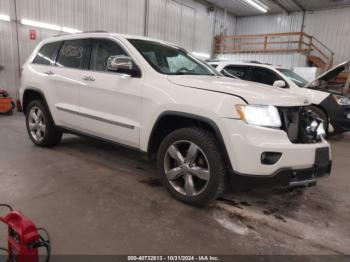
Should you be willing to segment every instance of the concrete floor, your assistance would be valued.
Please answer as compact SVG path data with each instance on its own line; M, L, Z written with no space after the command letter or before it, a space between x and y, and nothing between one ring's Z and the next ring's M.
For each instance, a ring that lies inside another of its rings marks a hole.
M20 113L13 116L0 116L0 125L1 150L0 155L0 202L11 204L51 233L53 254L350 254L350 173L350 135L333 137L330 141L332 145L334 165L332 176L321 180L316 187L291 191L281 189L269 190L258 190L246 193L232 193L217 201L205 209L198 209L183 204L171 198L159 182L153 165L143 160L137 153L121 148L82 138L65 135L61 145L52 149L35 148L28 137L25 128L24 118ZM5 226L0 225L0 246L5 246Z

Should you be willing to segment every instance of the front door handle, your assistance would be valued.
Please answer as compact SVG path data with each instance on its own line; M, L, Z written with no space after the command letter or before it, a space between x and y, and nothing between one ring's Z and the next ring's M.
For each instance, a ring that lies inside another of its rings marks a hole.
M96 81L94 80L96 79L91 76L84 76L81 78L85 81Z
M47 71L45 72L44 73L44 74L48 75L52 75L56 74L52 71Z

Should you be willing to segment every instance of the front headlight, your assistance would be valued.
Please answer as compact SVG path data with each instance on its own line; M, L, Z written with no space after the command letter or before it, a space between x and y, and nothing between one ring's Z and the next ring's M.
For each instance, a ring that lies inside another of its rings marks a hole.
M333 95L334 100L340 105L345 106L350 105L350 99L348 97L339 95Z
M244 121L249 124L258 126L278 128L281 127L281 121L280 116L276 107L271 105L267 106L263 105L236 105L236 109L240 117L240 119Z

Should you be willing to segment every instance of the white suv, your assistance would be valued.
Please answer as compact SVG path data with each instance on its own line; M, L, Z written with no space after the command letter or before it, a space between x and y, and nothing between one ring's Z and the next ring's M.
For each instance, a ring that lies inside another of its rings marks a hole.
M208 65L197 59L180 47L164 42L145 38L106 33L92 33L58 36L42 41L24 65L20 93L30 139L38 146L46 147L58 145L64 132L86 135L124 145L147 153L151 159L157 159L157 165L162 182L174 197L189 204L200 206L221 195L228 184L239 189L247 185L262 186L283 186L315 183L316 178L329 174L331 165L329 144L323 138L322 122L305 109L305 98L272 87L224 77Z

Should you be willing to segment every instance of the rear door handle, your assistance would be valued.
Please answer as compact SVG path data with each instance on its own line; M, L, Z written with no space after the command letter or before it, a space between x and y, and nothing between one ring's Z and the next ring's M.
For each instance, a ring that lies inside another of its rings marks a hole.
M84 76L81 78L85 81L96 81L94 80L96 79L91 76Z
M45 72L44 73L44 74L48 75L52 75L56 74L52 71L47 71Z

